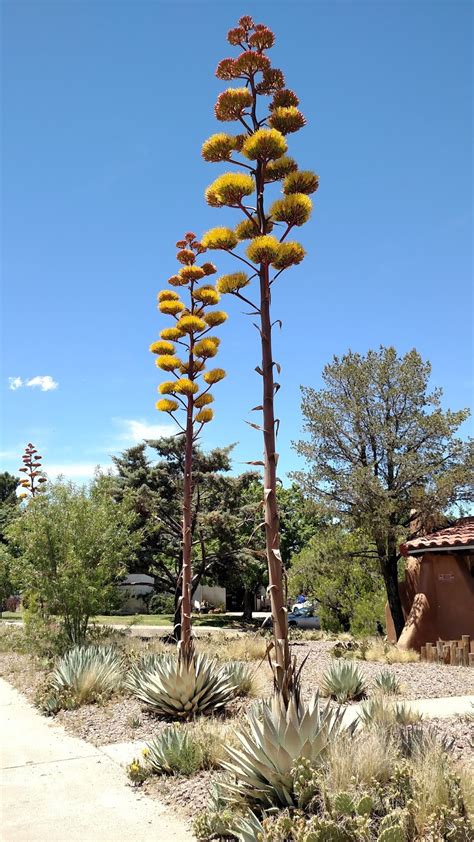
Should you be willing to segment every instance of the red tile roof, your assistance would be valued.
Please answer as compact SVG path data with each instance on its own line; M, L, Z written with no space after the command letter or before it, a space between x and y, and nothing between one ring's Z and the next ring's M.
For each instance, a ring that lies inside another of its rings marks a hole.
M468 546L474 546L474 516L471 516L458 519L454 525L431 534L410 540L400 546L401 555L407 556L414 553L419 553L425 550L447 548L463 549Z

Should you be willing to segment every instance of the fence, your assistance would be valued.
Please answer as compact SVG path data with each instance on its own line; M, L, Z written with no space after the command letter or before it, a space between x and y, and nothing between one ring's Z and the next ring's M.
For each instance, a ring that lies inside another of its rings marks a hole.
M423 661L452 665L474 666L474 639L472 642L469 635L462 635L461 639L446 641L439 640L435 643L427 643L421 647L420 654L422 662Z

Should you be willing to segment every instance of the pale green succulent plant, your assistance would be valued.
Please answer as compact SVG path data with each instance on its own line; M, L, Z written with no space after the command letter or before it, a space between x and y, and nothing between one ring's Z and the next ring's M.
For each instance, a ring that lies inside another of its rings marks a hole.
M107 695L118 689L123 679L123 665L121 657L111 647L87 646L75 646L59 659L51 677L50 686L59 691L69 690L78 704L93 700L100 696Z
M216 661L199 654L193 657L189 663L184 659L173 657L163 657L157 660L153 670L135 673L130 687L138 699L159 715L183 720L191 718L200 713L221 708L234 696L236 688L229 675Z
M228 760L223 762L223 767L235 777L235 783L222 785L223 798L229 802L245 802L250 805L265 806L273 805L294 806L296 802L292 770L298 758L307 758L315 768L324 762L329 744L341 730L343 712L332 709L329 703L322 707L317 694L308 704L292 697L287 708L279 695L275 694L270 700L262 702L259 712L250 710L245 726L236 733L240 748L227 747Z
M367 687L364 677L358 665L352 662L343 660L339 660L334 662L324 674L322 679L321 690L324 695L329 696L333 698L340 703L359 699L365 696Z
M198 743L194 740L185 726L178 725L167 728L153 740L147 744L144 754L146 754L146 762L151 771L158 774L174 774L191 775L199 769L202 757L202 751Z

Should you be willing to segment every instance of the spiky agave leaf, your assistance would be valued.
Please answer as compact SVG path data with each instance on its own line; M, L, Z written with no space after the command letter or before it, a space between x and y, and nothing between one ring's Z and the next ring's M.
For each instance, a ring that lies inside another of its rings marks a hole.
M146 744L146 759L147 765L155 774L166 774L170 775L177 774L190 775L198 769L202 758L202 751L197 743L183 726L175 725L167 728L153 740Z
M79 704L99 695L111 693L120 686L123 676L122 658L110 647L88 646L75 646L59 659L51 677L51 686L59 691L67 689L72 692Z
M222 795L230 803L244 802L261 808L273 805L294 806L296 802L291 771L297 759L303 757L311 761L312 766L319 766L325 759L329 745L342 729L343 711L332 709L328 703L322 708L317 693L308 704L292 696L287 708L280 694L275 694L270 700L262 702L259 712L252 710L248 714L246 727L237 732L240 748L226 747L229 759L223 762L223 767L235 777L235 784L222 784ZM352 732L355 725L351 725L347 728Z
M364 676L357 664L343 660L339 660L332 664L323 676L321 688L324 694L335 699L340 703L359 699L365 696L367 687Z
M148 653L143 655L137 660L132 663L127 673L125 684L126 688L134 692L147 675L155 673L159 664L166 660L175 660L175 654L171 653Z
M256 839L263 838L264 828L259 818L251 811L249 811L242 816L238 816L232 826L232 831L240 842L255 842Z
M198 653L188 663L186 659L164 658L157 662L153 672L145 672L135 680L132 690L141 701L159 715L180 719L188 719L199 713L209 710L215 710L224 706L234 696L236 688L229 675L216 661Z

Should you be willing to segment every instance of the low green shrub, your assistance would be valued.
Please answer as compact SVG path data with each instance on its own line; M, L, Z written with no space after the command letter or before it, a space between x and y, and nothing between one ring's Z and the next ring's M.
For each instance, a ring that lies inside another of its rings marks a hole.
M156 593L150 598L148 605L148 611L150 614L159 615L174 614L175 608L175 602L174 595L170 593Z

